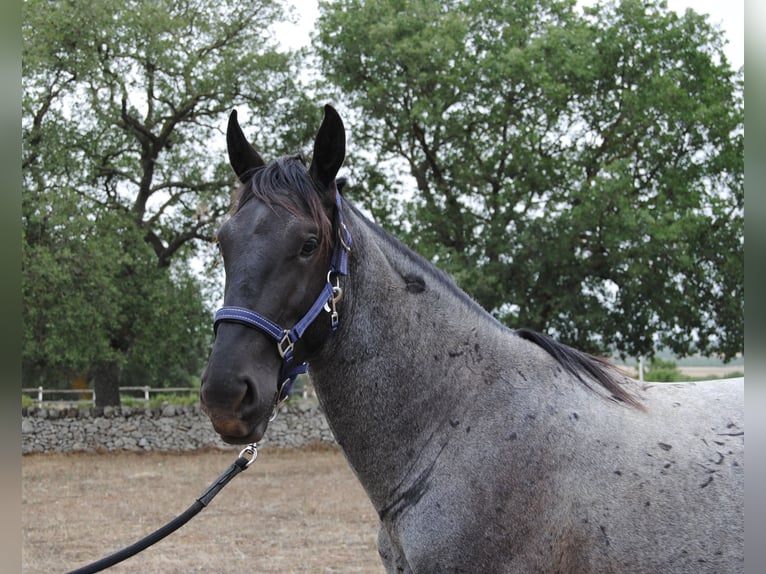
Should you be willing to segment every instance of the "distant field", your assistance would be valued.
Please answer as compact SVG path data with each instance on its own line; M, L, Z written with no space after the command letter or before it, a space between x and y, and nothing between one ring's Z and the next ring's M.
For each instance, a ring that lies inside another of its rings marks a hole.
M711 361L706 365L704 360L696 361L681 361L677 363L677 370L682 374L696 378L708 378L712 379L728 377L735 373L740 373L735 376L741 376L745 371L744 361L738 361L731 364L723 365L718 362ZM616 363L619 368L631 376L637 376L637 369L634 361L628 365Z
M175 533L139 555L108 570L115 573L173 574L196 572L219 573L383 573L376 548L378 517L342 456L336 449L277 451L262 450L253 466L237 477L194 519ZM85 565L138 540L185 510L234 459L239 451L233 448L231 452L206 452L190 454L133 453L23 455L22 461L22 569L26 574L64 572Z
M726 366L679 366L678 369L683 374L695 377L700 377L721 378L735 372L744 373L745 369L744 365L728 365Z

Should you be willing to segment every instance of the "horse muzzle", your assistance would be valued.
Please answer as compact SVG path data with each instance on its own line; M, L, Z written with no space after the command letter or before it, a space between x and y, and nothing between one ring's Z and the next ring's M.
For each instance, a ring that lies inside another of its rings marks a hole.
M217 342L212 353L207 367L202 377L200 389L200 401L203 411L208 415L215 430L225 442L232 444L244 444L258 441L263 437L274 409L276 397L279 363L277 358L271 361L273 365L264 364L261 369L254 370L251 361L240 359L249 355L242 349L233 349L225 345L219 347Z

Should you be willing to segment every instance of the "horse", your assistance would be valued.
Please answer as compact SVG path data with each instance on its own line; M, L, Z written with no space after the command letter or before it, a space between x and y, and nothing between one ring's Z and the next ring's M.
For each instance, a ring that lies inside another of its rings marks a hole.
M453 280L371 221L343 193L339 170L345 158L346 131L337 111L327 104L308 167L301 156L285 156L266 163L245 136L232 110L226 134L229 161L241 185L217 236L225 271L224 306L215 313L215 341L200 385L200 402L222 440L232 444L252 443L264 437L272 413L296 374L309 369L318 400L340 448L379 516L378 550L386 572L543 573L736 573L744 570L744 378L710 382L644 384L625 376L607 362L531 330L507 328L476 304Z

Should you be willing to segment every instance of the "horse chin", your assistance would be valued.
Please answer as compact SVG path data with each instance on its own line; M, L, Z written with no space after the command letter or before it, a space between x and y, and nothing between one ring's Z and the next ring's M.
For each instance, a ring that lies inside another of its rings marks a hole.
M229 444L237 445L255 443L261 440L264 436L268 423L268 419L249 429L243 428L241 432L230 433L226 433L216 430L223 441Z
M237 445L254 443L260 441L263 437L269 422L268 418L256 423L253 423L242 419L222 418L214 417L208 413L214 429L219 435L222 440L227 443Z

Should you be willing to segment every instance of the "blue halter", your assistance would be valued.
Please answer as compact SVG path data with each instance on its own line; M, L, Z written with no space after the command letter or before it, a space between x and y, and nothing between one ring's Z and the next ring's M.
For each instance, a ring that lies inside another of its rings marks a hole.
M348 271L348 256L352 242L351 236L343 221L341 193L336 190L336 218L338 237L333 246L333 251L326 283L308 312L291 329L285 329L257 312L239 306L224 306L217 311L214 318L214 331L220 322L236 322L261 331L267 334L276 341L278 351L283 361L278 392L277 404L288 397L291 388L299 374L306 373L309 366L306 361L298 365L293 365L294 357L294 347L308 328L323 311L330 312L332 332L337 329L339 318L336 306L342 297L342 290L339 283L339 275L346 276Z

